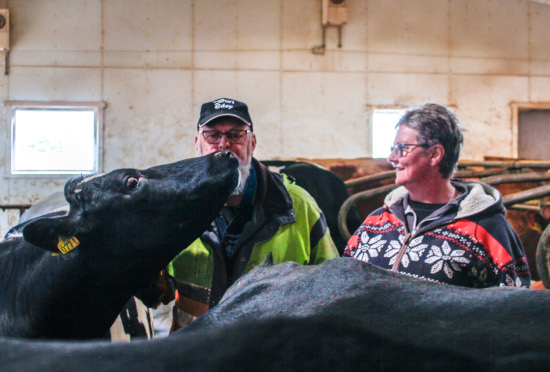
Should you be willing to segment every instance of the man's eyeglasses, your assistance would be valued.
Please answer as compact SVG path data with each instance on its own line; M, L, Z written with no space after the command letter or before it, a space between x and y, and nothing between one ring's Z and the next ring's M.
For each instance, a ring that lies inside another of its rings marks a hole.
M413 150L414 148L419 147L429 148L431 146L427 144L403 144L399 143L395 145L390 147L391 151L390 156L395 151L397 155L398 159L405 156Z
M199 130L198 133L202 134L207 143L212 144L219 144L221 140L223 135L225 135L228 141L232 144L240 144L244 142L246 138L247 134L253 132L250 130L231 130L227 132L222 132L214 130Z

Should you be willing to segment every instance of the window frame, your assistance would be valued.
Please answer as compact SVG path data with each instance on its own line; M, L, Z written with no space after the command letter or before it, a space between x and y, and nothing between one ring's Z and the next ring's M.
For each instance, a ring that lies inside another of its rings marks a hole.
M511 115L512 117L511 130L512 134L511 143L511 150L513 158L519 158L519 113L523 111L536 110L550 110L550 102L521 102L511 101L510 106L512 111Z
M8 139L9 143L6 147L6 178L36 178L59 179L65 179L71 176L98 172L102 172L103 168L103 128L104 110L106 106L106 102L79 102L57 101L53 102L37 101L4 101L7 111L7 120L9 137ZM14 166L13 151L15 124L15 112L19 109L32 109L45 110L50 109L55 110L59 109L76 110L89 110L94 111L95 120L94 137L94 163L93 170L84 172L80 171L55 171L49 172L45 171L27 172L22 173L18 172L14 173L13 166Z
M368 105L369 125L369 131L370 139L368 145L368 156L374 159L385 159L383 158L374 158L373 155L374 150L373 146L374 138L374 115L375 111L381 110L394 111L406 111L411 106L401 105Z

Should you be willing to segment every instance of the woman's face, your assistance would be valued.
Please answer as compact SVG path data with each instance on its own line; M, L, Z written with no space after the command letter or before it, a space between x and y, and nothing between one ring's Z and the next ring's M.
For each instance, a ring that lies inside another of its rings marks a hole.
M410 146L412 144L419 144L418 139L418 131L406 125L401 125L398 130L394 142L394 146L401 144L410 144L404 147L403 156L399 158L397 149L393 151L388 158L396 170L396 179L395 181L398 186L404 186L408 189L417 186L421 186L433 173L433 169L431 163L431 153L425 147L417 146Z

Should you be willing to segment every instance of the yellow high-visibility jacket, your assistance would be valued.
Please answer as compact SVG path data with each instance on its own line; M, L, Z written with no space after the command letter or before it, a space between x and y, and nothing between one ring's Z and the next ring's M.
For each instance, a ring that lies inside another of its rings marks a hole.
M256 200L251 219L245 225L230 268L226 266L215 223L198 239L188 247L179 253L167 268L167 272L176 279L178 294L177 304L178 308L194 316L199 316L211 307L217 304L229 286L237 279L263 262L271 252L275 264L287 261L292 261L302 264L317 264L339 256L330 235L324 215L313 198L303 189L286 176L271 172L262 164L252 158L257 178Z

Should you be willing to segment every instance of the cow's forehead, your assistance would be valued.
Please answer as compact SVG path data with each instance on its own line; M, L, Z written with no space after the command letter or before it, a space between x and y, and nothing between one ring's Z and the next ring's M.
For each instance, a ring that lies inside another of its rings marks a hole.
M77 184L74 189L73 193L77 193L81 191L82 190L82 186L88 182L96 178L102 177L105 174L103 173L98 173L91 175L84 178L79 182Z
M95 178L100 177L104 175L104 173L96 173L98 174L91 175L83 179L78 183L81 184L87 182Z

